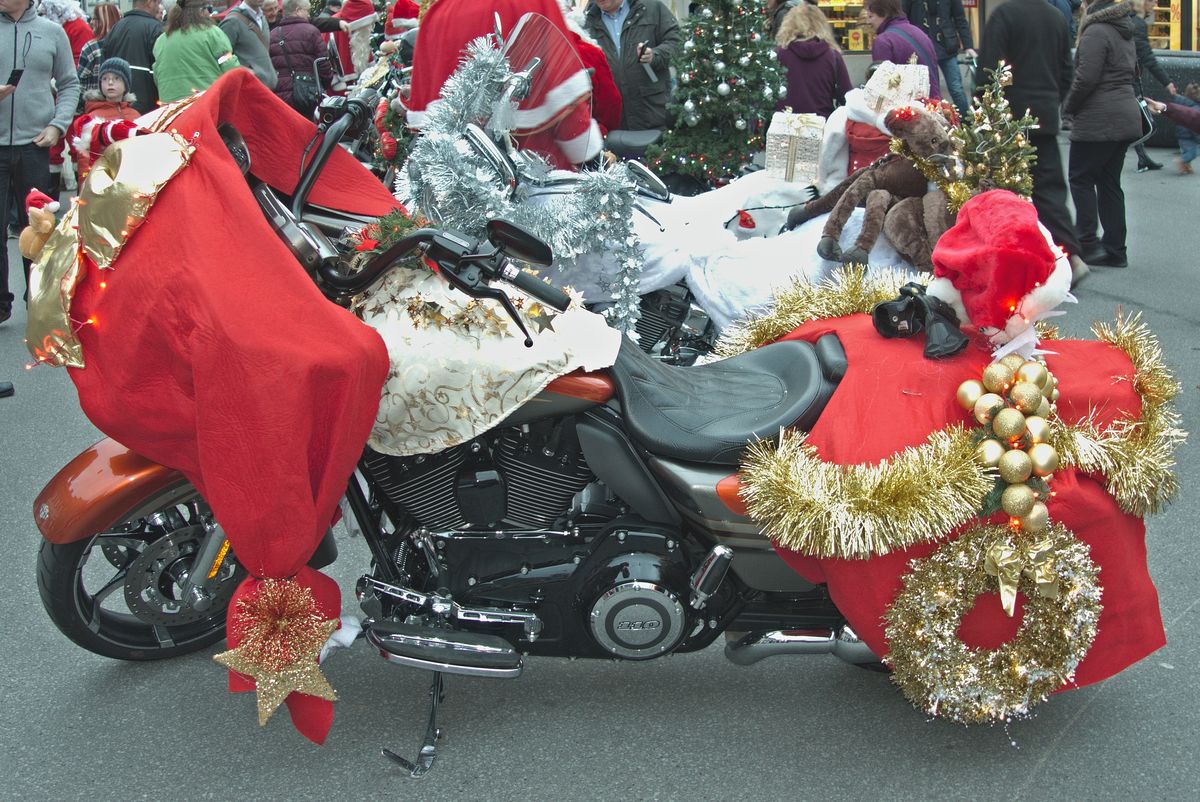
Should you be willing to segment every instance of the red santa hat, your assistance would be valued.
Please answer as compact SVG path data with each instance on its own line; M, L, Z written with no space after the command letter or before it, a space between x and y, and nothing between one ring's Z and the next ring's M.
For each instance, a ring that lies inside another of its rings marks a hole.
M26 212L32 209L41 209L53 213L57 213L60 208L60 203L48 195L36 189L31 189L25 199Z
M1070 294L1071 270L1067 255L1054 243L1048 231L1038 223L1036 211L1030 201L1006 190L993 190L971 198L958 213L956 224L939 239L933 251L934 278L926 291L954 307L961 320L984 333L1000 352L1031 355L1037 343L1035 322L1062 313L1053 311L1061 302L1075 300Z

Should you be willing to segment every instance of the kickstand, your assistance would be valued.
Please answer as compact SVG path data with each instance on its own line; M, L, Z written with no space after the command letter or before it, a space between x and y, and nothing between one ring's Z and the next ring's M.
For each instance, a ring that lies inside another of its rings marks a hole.
M409 761L386 748L381 749L382 755L393 761L407 771L412 778L420 778L430 770L436 757L436 742L441 738L442 732L437 726L437 715L439 706L444 698L444 681L442 672L434 672L430 692L430 712L424 740L415 763Z

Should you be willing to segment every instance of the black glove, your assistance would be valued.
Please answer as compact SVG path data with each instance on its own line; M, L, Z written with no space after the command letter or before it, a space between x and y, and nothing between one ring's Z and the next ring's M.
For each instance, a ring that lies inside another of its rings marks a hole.
M876 304L872 311L873 324L880 335L886 338L908 338L924 331L926 336L924 357L932 359L949 357L964 349L969 341L959 328L959 322L953 309L939 299L926 295L924 285L909 282L900 289L900 297L895 300Z

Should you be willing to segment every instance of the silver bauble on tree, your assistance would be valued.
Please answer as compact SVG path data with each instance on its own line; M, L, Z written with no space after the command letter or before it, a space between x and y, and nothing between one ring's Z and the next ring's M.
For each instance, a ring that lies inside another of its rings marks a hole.
M717 93L722 96L727 96L731 93L731 88L729 84L723 81L716 87Z

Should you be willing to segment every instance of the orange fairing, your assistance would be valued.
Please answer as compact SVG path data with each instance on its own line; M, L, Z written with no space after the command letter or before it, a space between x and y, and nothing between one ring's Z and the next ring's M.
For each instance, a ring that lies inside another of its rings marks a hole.
M184 482L182 474L144 458L111 439L106 438L87 449L62 468L35 499L33 507L34 519L44 538L51 543L62 544L77 541L108 529L137 507L147 497L171 485Z
M740 495L741 488L739 475L735 473L720 480L717 485L717 493L722 502L732 511L740 516L747 516L747 509Z
M604 372L586 372L578 370L555 379L548 384L544 391L581 399L599 404L605 403L613 397L615 390L612 379Z

